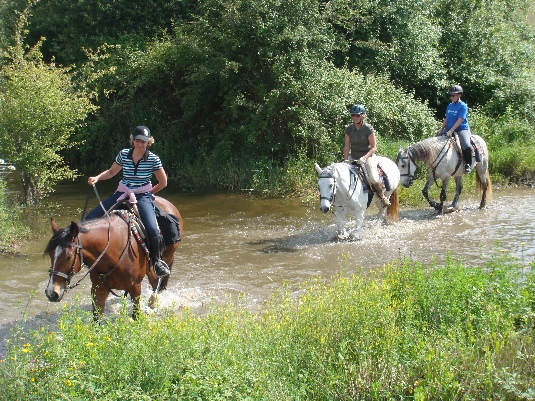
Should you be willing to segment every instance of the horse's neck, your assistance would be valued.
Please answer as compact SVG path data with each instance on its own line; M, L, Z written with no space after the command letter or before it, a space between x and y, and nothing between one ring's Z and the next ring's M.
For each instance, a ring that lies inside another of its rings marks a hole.
M333 166L333 176L337 184L337 191L338 195L348 195L351 184L351 177L350 166L345 163L338 163Z
M82 248L84 252L84 256L90 260L96 259L103 251L107 254L113 253L116 248L125 246L125 233L127 233L127 226L122 219L114 214L111 214L109 219L105 217L101 219L90 221L82 226L88 230L87 232L80 232L79 237L82 244Z
M438 156L447 143L443 141L436 137L432 137L414 144L410 147L412 159L416 162L422 161L428 163L432 163Z

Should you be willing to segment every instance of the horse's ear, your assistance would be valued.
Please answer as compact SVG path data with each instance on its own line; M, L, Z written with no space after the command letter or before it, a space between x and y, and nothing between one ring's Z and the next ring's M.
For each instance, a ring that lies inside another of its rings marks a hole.
M77 237L79 233L79 228L76 222L72 221L70 226L69 229L69 234L71 237L73 239Z
M51 227L54 234L58 232L60 229L56 222L55 222L54 218L51 218Z
M314 166L318 174L321 174L323 171L320 166L316 163L314 163Z
M400 145L398 153L404 152L403 151L403 147Z

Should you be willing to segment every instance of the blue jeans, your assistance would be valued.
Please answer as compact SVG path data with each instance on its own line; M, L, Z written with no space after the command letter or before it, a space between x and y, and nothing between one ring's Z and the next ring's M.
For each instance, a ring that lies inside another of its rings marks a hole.
M148 193L136 194L137 204L138 211L143 224L147 231L149 238L153 238L158 236L159 232L156 219L153 196L152 192L146 192ZM117 199L124 193L120 192L116 192L103 201L102 204L106 210L113 206L117 201ZM88 213L85 220L89 220L104 216L104 211L100 205L99 205Z

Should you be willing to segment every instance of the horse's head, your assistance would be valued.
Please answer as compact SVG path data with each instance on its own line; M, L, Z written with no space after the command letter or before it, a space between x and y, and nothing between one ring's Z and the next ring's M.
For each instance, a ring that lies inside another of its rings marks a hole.
M414 180L414 177L416 170L417 165L414 160L411 156L410 147L406 149L403 149L400 147L397 158L397 165L400 172L400 180L403 186L407 188L411 186Z
M61 230L53 219L51 219L51 224L53 235L48 244L44 252L50 256L51 261L50 276L48 285L45 291L47 298L52 302L59 302L63 296L70 283L72 276L81 269L82 261L82 247L80 239L78 237L80 230L79 226L74 222L67 228Z
M335 179L333 175L333 170L332 166L327 167L323 169L315 162L315 168L319 176L318 180L318 184L320 196L320 210L325 213L331 209L336 193L336 183Z

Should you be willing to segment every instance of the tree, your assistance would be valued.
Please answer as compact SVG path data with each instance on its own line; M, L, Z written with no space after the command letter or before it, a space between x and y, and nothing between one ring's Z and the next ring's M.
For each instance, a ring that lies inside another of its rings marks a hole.
M43 63L39 44L24 54L22 40L17 39L15 45L9 48L10 63L4 65L0 71L0 140L4 157L15 166L22 176L24 188L24 199L26 204L31 204L40 199L53 190L53 185L62 179L76 177L76 171L68 168L60 152L76 144L70 140L75 130L94 109L91 103L89 95L83 88L77 88L70 70ZM23 13L16 38L22 39L22 28L27 14Z

